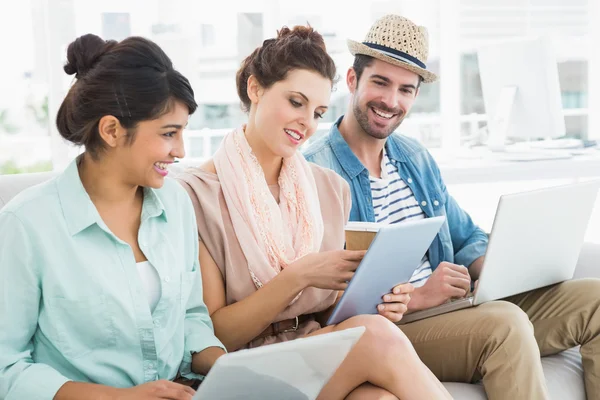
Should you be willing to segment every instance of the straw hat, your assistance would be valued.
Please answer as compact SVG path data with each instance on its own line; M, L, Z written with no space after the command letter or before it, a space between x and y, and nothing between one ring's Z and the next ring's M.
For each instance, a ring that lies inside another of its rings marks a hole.
M361 54L367 55L414 72L421 76L426 83L436 81L438 76L427 70L426 63L428 55L428 34L426 28L415 24L411 21L401 16L389 14L381 18L374 23L362 43L351 40L347 41L349 49L352 55Z

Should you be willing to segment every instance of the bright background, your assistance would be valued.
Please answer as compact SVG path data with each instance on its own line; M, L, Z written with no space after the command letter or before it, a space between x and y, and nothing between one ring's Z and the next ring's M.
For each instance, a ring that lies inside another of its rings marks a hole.
M120 40L131 35L145 36L160 44L180 71L190 79L200 107L191 119L186 136L187 162L194 163L211 156L218 146L224 133L244 121L236 94L234 77L241 60L266 38L273 37L281 26L309 23L322 33L342 79L352 60L346 46L347 37L361 41L372 23L386 13L399 13L429 28L430 44L429 68L441 75L441 81L423 87L411 114L398 130L402 133L417 138L440 160L442 171L486 140L486 112L483 101L476 51L479 46L501 39L538 35L550 36L557 55L562 102L568 137L590 140L600 140L600 52L592 45L600 42L600 7L597 0L457 0L329 1L223 0L214 2L186 0L105 0L101 2L82 0L2 0L0 4L0 47L2 54L0 65L0 174L62 169L78 151L62 141L56 132L53 121L58 107L73 79L62 72L67 44L80 35L93 32L106 39ZM570 172L562 174L533 173L533 163L521 163L510 172L476 178L473 171L485 166L472 161L448 182L450 191L484 229L490 229L498 199L501 194L571 182L600 175L600 168L568 161L560 165ZM326 131L332 121L345 110L348 93L343 78L337 86L320 132ZM600 207L596 207L587 236L588 240L600 243Z

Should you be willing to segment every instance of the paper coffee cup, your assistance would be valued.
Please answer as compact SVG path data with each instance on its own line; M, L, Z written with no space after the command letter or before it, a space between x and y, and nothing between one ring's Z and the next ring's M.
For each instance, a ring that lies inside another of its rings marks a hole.
M346 250L367 250L379 230L380 224L369 222L349 222L345 228Z

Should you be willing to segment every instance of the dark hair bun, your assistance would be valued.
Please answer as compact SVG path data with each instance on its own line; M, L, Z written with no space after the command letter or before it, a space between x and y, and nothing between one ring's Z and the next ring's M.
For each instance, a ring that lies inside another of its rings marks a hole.
M69 45L67 51L67 62L64 67L64 71L69 75L76 74L77 79L83 76L92 69L101 56L104 54L118 42L114 41L105 41L99 37L93 34L86 34L78 38Z
M306 41L323 49L323 50L327 50L322 36L309 25L306 26L298 25L291 29L286 26L282 27L277 33L277 40L288 40L292 41L300 39L302 41Z

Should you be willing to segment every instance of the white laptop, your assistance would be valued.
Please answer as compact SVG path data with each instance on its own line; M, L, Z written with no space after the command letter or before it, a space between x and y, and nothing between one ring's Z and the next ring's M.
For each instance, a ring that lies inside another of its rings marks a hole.
M600 186L600 180L591 181L548 188L527 192L501 196L498 206L478 285L474 295L425 310L405 315L399 324L403 324L445 313L462 309L565 281L573 277L578 258Z
M364 332L365 327L356 327L336 332L288 341L247 350L242 350L227 354L219 358L197 390L193 400L237 400L241 399L250 400L288 399L293 400L314 400Z

